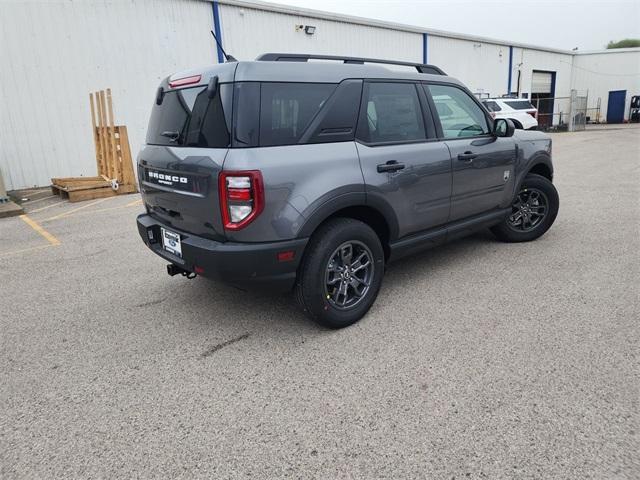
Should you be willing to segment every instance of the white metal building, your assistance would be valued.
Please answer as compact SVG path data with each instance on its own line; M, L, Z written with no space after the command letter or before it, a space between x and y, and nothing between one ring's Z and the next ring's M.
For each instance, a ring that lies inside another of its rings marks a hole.
M631 96L640 94L640 48L600 52L578 53L341 15L253 1L233 0L101 0L89 1L51 0L47 2L10 0L0 3L0 166L9 190L49 184L51 177L95 175L95 160L88 99L89 92L109 87L113 90L116 122L127 125L133 153L139 149L144 139L149 112L159 80L172 72L221 61L222 56L208 31L216 30L226 50L241 60L250 60L265 52L298 52L371 57L432 63L466 83L472 91L484 97L513 93L528 97L568 97L572 88L588 94L591 107L601 98L601 119L606 119L609 91L624 91L624 119ZM315 27L313 34L307 33L304 26Z

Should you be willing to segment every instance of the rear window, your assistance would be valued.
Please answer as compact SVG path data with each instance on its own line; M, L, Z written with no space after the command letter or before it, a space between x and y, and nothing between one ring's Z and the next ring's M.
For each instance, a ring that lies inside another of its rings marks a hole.
M375 82L367 84L364 94L365 101L362 108L366 109L361 114L362 119L358 129L358 137L365 142L370 143L408 142L426 140L426 132L416 86L411 83L383 83Z
M260 124L259 145L264 146L288 145L297 143L314 117L335 89L336 84L300 83L262 83L260 97Z
M497 112L501 111L501 109L497 102L491 101L484 101L482 102L489 112Z
M173 146L221 148L228 147L230 143L230 135L229 130L230 120L231 86L227 84L220 84L215 98L208 99L206 86L202 86L169 91L165 92L160 105L154 104L152 111L146 140L147 144Z
M519 100L517 101L505 101L504 103L514 109L519 110L534 109L534 108L530 102L525 100Z

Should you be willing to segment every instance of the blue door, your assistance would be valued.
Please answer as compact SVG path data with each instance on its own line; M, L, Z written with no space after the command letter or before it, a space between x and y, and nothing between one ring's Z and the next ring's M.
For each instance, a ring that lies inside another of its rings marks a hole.
M621 90L617 91L609 91L607 114L607 123L622 123L624 119L625 103L626 94L626 90Z

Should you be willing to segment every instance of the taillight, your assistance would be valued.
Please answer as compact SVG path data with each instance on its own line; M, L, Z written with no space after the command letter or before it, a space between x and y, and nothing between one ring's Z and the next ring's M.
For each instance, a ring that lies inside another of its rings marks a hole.
M220 206L224 228L228 230L238 230L243 228L256 218L262 211L264 207L264 187L261 172L257 170L249 171L224 171L219 174L219 184Z
M527 111L527 113L529 113L533 118L537 118L537 111Z

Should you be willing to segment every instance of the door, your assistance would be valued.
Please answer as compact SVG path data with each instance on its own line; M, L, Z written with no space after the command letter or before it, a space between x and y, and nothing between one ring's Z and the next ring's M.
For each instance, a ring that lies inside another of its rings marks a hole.
M508 206L514 189L515 141L511 138L495 137L491 132L490 120L475 98L462 88L453 85L432 84L426 87L431 96L436 114L438 134L442 137L451 154L452 162L452 195L449 222L453 222Z
M607 123L622 123L624 120L624 115L626 94L626 90L621 90L617 91L610 91L608 96L607 117Z
M426 96L418 84L407 82L372 82L364 83L363 96L357 133L357 147L365 183L368 203L391 210L397 219L398 237L425 230L445 224L449 214L451 189L451 160L448 149L444 143L436 141L435 126L431 115L423 110L427 107Z
M532 71L531 102L538 110L538 124L541 129L546 129L552 126L554 122L553 114L554 110L555 80L556 72L538 71Z

